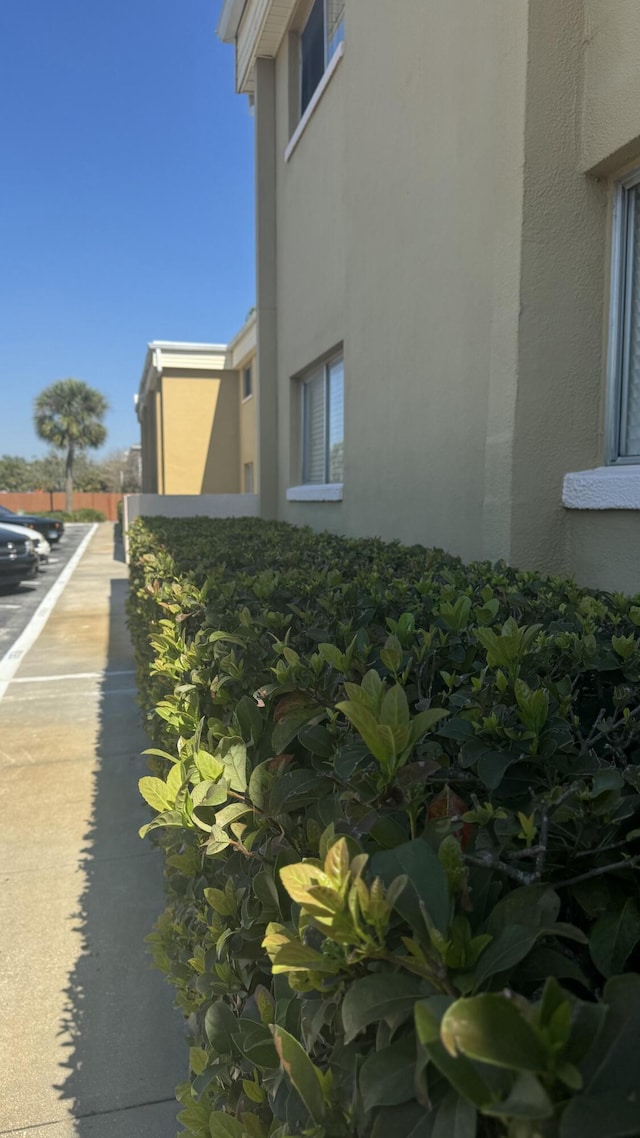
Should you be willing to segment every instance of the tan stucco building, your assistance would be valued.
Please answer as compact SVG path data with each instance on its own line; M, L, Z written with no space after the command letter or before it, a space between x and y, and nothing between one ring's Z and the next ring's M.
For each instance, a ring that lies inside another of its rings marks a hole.
M225 0L218 34L235 47L237 87L255 105L257 213L257 320L259 463L262 514L322 528L440 546L468 558L505 558L516 565L575 575L582 583L640 591L640 6L637 0L351 0Z
M149 344L136 404L142 439L142 490L146 493L174 495L257 493L256 397L258 381L256 354L256 319L253 313L230 345L202 344L156 341Z

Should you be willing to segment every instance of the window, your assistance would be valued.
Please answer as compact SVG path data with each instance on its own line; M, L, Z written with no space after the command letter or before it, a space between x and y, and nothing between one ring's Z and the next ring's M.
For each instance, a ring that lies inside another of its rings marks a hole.
M243 489L246 494L254 494L254 466L253 461L249 463L245 463L243 469Z
M338 46L344 38L344 14L345 0L315 0L300 38L301 93L300 102L300 115L303 115L321 81L326 69Z
M611 314L609 434L610 438L610 461L624 463L640 463L640 171L618 186L615 211Z
M329 361L302 382L303 447L302 478L304 484L329 484L342 483L344 474L344 363L341 357Z
M252 366L250 365L243 369L243 392L242 396L244 400L248 398L253 394L252 373Z

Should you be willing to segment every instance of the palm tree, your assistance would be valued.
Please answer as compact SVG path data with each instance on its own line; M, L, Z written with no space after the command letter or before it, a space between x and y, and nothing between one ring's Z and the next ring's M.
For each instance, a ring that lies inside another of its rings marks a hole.
M101 393L79 380L68 378L54 383L41 392L35 400L34 422L37 435L57 448L66 452L65 474L66 490L66 510L71 513L73 506L73 467L76 454L88 448L99 448L106 440L106 431L102 420L108 408L107 402Z

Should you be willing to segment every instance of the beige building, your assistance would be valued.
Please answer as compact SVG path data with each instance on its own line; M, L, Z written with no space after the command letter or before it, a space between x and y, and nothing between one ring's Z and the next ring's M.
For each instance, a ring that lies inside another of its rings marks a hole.
M261 511L265 515L352 534L372 534L443 547L466 558L505 558L519 566L575 575L582 583L640 591L640 6L635 0L312 0L225 0L218 34L235 47L237 88L255 105L257 212L257 350L261 384L258 406Z
M136 404L137 416L142 427L142 492L175 495L253 493L257 492L256 396L257 390L256 319L254 313L229 345L196 344L155 341L149 344Z

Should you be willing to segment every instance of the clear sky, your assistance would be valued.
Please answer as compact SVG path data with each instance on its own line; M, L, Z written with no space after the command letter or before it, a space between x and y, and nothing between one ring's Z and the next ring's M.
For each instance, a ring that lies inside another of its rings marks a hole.
M234 94L234 47L221 44L214 34L223 0L0 0L0 452L30 457L46 450L32 428L32 404L37 393L54 380L74 375L101 390L109 401L107 452L138 442L139 430L132 406L150 339L225 342L239 329L255 299L253 185L253 124L246 97Z

